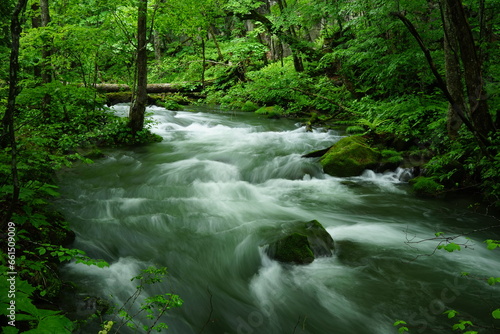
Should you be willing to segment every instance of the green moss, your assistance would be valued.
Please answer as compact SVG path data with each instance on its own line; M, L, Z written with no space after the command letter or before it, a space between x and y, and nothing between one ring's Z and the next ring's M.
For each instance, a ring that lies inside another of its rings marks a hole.
M380 154L375 150L367 145L366 140L358 136L351 136L342 139L330 148L326 154L319 160L325 172L333 176L343 177L356 176L361 174L364 170L377 166L380 160Z
M259 106L255 103L251 101L246 101L241 108L242 111L247 112L253 112L259 109Z
M311 263L314 259L314 255L310 247L307 236L302 234L294 233L276 242L275 247L274 258L279 261L282 262L302 264Z
M417 195L425 197L436 197L444 188L444 186L438 183L431 178L427 177L420 176L410 180L409 183Z

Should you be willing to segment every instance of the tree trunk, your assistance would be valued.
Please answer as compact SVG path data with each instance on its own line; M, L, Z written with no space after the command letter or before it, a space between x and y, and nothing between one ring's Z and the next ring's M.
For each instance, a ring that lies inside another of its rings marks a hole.
M407 19L403 13L394 12L390 14L395 16L401 20L416 40L424 54L431 70L437 81L437 85L442 91L456 113L467 127L474 135L482 151L487 155L488 153L486 148L492 144L486 135L487 133L480 132L480 129L473 124L468 118L461 105L456 103L448 90L446 84L438 70L432 58L430 51L425 45L420 35L413 24Z
M11 173L13 185L13 190L10 204L5 215L4 213L2 223L7 223L11 218L19 199L20 187L18 176L17 163L17 145L15 136L14 121L14 116L16 108L16 98L19 92L17 86L18 82L19 62L20 37L22 29L21 23L19 18L26 7L27 0L19 0L13 12L11 20L11 50L10 59L9 82L9 90L6 110L2 122L2 135L0 143L2 148L10 147L11 159Z
M156 62L160 63L162 55L161 48L162 43L161 40L159 33L157 30L154 30L153 33L153 41L155 57Z
M456 30L451 22L451 18L447 6L442 5L442 18L444 29L444 53L445 61L446 83L448 90L454 101L461 109L465 111L467 110L464 97L464 88L462 83L461 70L459 56L458 36ZM450 138L456 138L458 135L458 131L463 122L460 117L456 112L451 102L449 105L447 117L447 127ZM442 3L447 0L441 0Z
M143 129L144 123L144 118L147 101L147 50L146 46L147 42L147 0L139 0L138 13L137 47L136 66L137 82L135 98L130 109L129 116L129 127L134 134Z
M215 33L213 25L210 25L208 32L209 32L209 35L211 35L212 39L213 40L218 54L217 61L223 61L224 59L224 57L220 48L220 46L216 37L216 33Z
M42 56L43 62L42 71L41 76L42 74L42 83L50 83L52 80L52 75L50 65L51 47L50 43L44 43L42 50ZM41 27L47 27L50 21L49 7L48 0L40 0L40 7L41 15L40 17Z
M42 65L40 69L42 84L46 84L52 82L52 72L50 63L51 51L52 46L50 41L45 40L46 37L42 36L43 40L42 53ZM48 0L39 0L40 16L40 25L42 28L47 27L50 21L49 7ZM45 119L49 119L50 117L49 107L52 99L51 95L49 93L45 93L43 97L42 102L41 108Z
M473 124L479 132L487 136L487 134L494 131L495 127L488 108L486 92L484 90L484 84L482 74L482 64L478 56L474 39L461 1L459 0L446 0L445 2L451 18L451 22L455 28L458 38L459 51L464 71L463 75L467 92L470 117Z
M202 65L201 80L202 86L204 89L205 85L205 80L206 62L206 48L205 41L204 37L201 38L202 56Z

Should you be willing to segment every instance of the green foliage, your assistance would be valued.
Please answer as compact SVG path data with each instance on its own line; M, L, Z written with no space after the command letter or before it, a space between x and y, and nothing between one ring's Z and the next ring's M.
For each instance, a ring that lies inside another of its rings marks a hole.
M472 325L474 324L470 321L466 320L460 320L460 322L456 324L455 323L452 327L453 330L461 329L459 330L465 330L467 326L468 327L474 326ZM471 332L468 333L472 334L473 333ZM474 333L478 333L476 332L472 332Z
M162 282L167 274L167 269L164 267L161 268L149 267L142 270L140 274L130 279L133 281L140 281L134 294L130 296L126 302L121 307L115 311L115 314L122 318L121 322L116 322L117 327L114 333L119 333L121 327L126 326L135 330L141 330L148 333L154 330L159 332L163 329L168 329L167 324L158 321L165 313L173 308L182 306L183 300L177 295L169 293L150 296L146 298L140 304L139 309L131 313L136 302L147 287ZM144 316L152 324L148 325L143 325L141 329L133 320L140 316ZM111 328L109 322L103 325L109 327L107 334Z
M259 107L256 103L255 103L251 101L246 101L241 108L242 111L247 112L253 112L260 108Z
M25 280L16 277L15 302L16 317L15 318L16 327L27 327L31 329L23 333L71 333L75 326L72 322L58 311L48 310L39 308L35 305L33 300L36 289ZM7 266L1 266L2 274L0 275L2 283L0 286L0 305L1 309L0 316L7 316L9 313L8 307L11 307L9 296L9 291L7 282ZM8 326L1 328L5 333L9 333L9 327L11 333L18 333L17 329L12 331L13 327Z
M402 320L399 320L394 322L393 326L398 327L398 332L401 333L405 333L409 332L409 330L407 326L406 327L407 323L406 322Z
M440 245L436 248L441 249L443 249L447 251L448 252L460 251L461 249L460 245L459 245L455 243L451 242L444 245Z
M268 107L262 107L256 110L255 111L256 114L261 115L266 115L270 118L279 118L284 112L283 108L282 108L279 106L270 106Z
M446 312L442 313L447 315L449 319L453 318L458 314L460 314L456 311L454 310L447 310L449 311L444 311Z
M496 283L500 283L500 277L489 277L487 281L489 285L495 285Z
M500 240L495 240L489 239L484 241L487 245L487 249L489 250L493 250L499 247L500 247Z
M431 178L427 177L420 176L410 180L410 184L415 193L421 196L437 196L444 188L444 186L438 183Z
M403 153L388 149L383 149L385 150L381 150L381 152L382 160L385 161L389 163L396 163L394 164L400 163L403 159L402 154Z
M346 128L346 130L345 130L347 134L362 134L366 132L365 128L359 125L354 125Z

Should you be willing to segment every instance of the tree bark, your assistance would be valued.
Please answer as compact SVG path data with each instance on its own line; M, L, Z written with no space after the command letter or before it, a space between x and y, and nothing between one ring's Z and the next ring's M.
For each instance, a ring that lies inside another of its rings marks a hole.
M478 56L474 39L461 0L444 0L450 15L451 21L456 30L457 36L459 36L458 41L460 56L464 71L463 77L465 82L468 100L470 117L473 124L479 132L487 136L491 132L495 130L494 124L488 108L487 97L484 87L484 83L482 75L482 63Z
M155 57L156 62L160 63L162 57L161 46L162 44L159 32L156 30L154 30L153 33L153 42Z
M467 127L474 135L483 152L487 155L488 154L486 147L490 146L491 144L485 133L481 132L468 118L461 106L456 103L449 91L433 60L429 50L425 45L420 35L412 23L406 18L404 14L398 12L394 12L390 14L395 16L401 20L416 40L424 54L431 70L437 81L437 84L456 113Z
M134 134L143 129L144 123L144 118L147 101L147 47L147 0L139 0L138 11L137 49L136 64L137 78L137 82L135 98L131 106L129 114L129 127Z
M456 30L451 22L450 12L444 2L447 0L441 0L441 12L444 30L444 54L445 62L446 82L447 88L456 104L457 103L462 110L467 110L464 95L464 88L462 83L461 70L459 56L458 36ZM458 135L458 131L463 122L450 103L449 104L447 118L447 126L449 138L456 138Z
M51 47L50 43L44 43L42 50L42 56L43 62L42 71L41 76L42 74L42 83L50 83L52 80L52 75L51 70L49 65L50 61L51 51ZM50 22L50 17L48 0L40 0L40 9L41 15L40 17L41 27L47 27Z
M6 110L2 122L2 135L0 143L2 148L10 147L11 159L11 173L13 185L13 190L10 204L5 215L4 213L2 223L7 223L11 218L19 199L20 190L20 186L17 167L17 145L15 136L14 121L14 117L16 109L16 98L18 94L18 85L19 59L20 37L22 30L20 16L26 7L27 0L19 0L12 14L11 23L11 51L10 58L9 81L9 90Z

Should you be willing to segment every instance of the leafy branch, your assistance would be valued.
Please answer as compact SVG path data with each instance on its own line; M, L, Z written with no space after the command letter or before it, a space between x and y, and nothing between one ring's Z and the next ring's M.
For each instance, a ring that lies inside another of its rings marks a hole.
M417 248L412 245L432 241L438 241L437 245L431 253L427 254L420 254L410 261L410 262L414 261L420 257L425 256L431 256L435 254L437 250L443 249L449 252L459 251L463 248L469 248L473 247L468 236L475 233L492 230L500 228L500 224L498 225L493 225L478 229L471 230L471 231L458 234L451 236L445 236L444 232L436 232L435 237L423 239L415 241L416 235L412 237L408 237L408 230L405 231L406 235L406 239L405 243L412 248ZM490 239L485 241L488 249L492 250L500 246L499 241ZM463 238L465 237L466 241L461 243L453 242L459 238Z
M147 297L134 314L130 314L131 309L144 291L146 286L161 283L167 272L165 267L159 268L149 267L141 271L141 274L132 278L130 281L139 280L140 284L136 288L136 290L114 314L123 318L113 333L120 333L120 329L125 325L133 329L140 329L135 320L138 316L145 313L145 317L153 322L151 325L144 325L141 329L146 333L151 333L152 330L158 331L169 327L164 323L159 321L162 316L169 310L175 307L179 307L183 304L183 300L177 295L169 293ZM103 325L106 334L110 331L113 324L107 323Z

